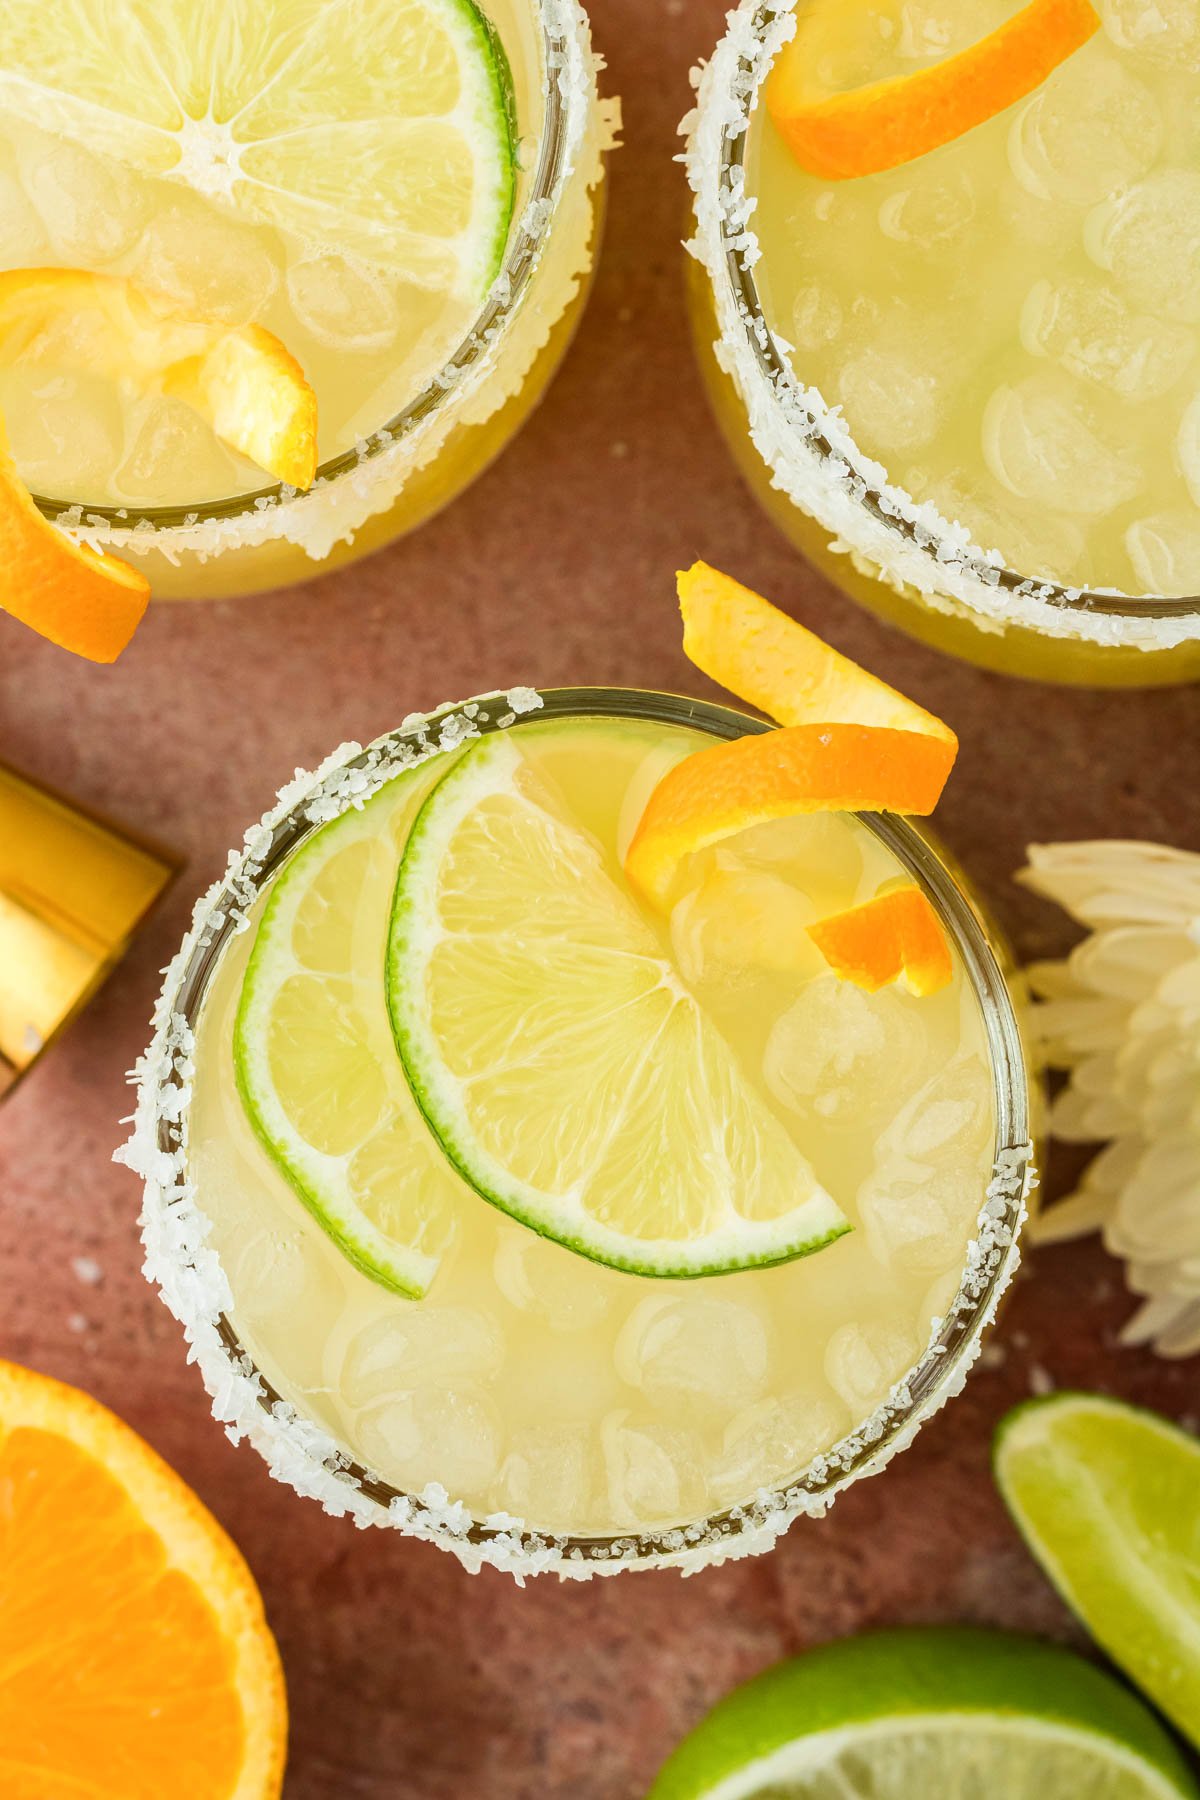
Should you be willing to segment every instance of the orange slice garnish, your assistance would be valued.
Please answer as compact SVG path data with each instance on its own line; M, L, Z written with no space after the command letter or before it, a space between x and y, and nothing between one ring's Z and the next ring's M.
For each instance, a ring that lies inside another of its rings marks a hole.
M252 1576L233 1544L187 1486L123 1422L80 1391L11 1364L0 1362L0 1523L4 1576L0 1589L0 1788L33 1800L141 1800L185 1794L212 1800L273 1800L281 1791L286 1744L286 1699L279 1659Z
M998 29L940 63L839 93L823 89L817 72L830 49L862 26L863 0L813 0L777 60L766 85L767 110L795 158L810 173L829 180L858 178L898 167L956 139L1036 90L1052 72L1100 29L1101 21L1090 0L1030 0Z
M760 597L702 563L679 577L687 655L709 674L752 702L767 704L787 723L777 731L714 745L684 759L654 788L627 852L624 869L631 882L657 909L667 911L684 858L754 825L791 815L824 811L882 811L925 816L935 808L957 755L957 739L947 726L845 658Z
M170 393L192 405L222 440L285 483L300 489L311 486L317 467L317 404L300 365L276 336L259 325L235 327L180 312L174 303L145 291L126 278L71 269L21 269L0 274L0 354L6 360L41 358L114 380L128 379L144 391Z
M43 516L16 470L0 424L0 608L60 646L99 663L112 663L126 646L145 612L151 587L143 574L120 560L75 543Z
M931 902L916 886L904 886L886 892L866 903L808 926L808 934L837 976L871 993L901 980L915 996L927 997L948 985L954 974L949 947Z

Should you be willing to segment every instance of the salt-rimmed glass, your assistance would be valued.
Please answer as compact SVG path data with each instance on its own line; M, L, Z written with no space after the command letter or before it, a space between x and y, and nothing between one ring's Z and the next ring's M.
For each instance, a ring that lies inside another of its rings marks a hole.
M923 641L988 666L1039 679L1108 685L1165 683L1200 678L1200 598L1131 597L1113 591L1070 588L1023 577L971 542L968 531L888 482L886 471L859 449L841 416L799 378L768 324L753 269L760 255L744 168L750 119L775 56L793 32L798 0L739 0L713 57L699 74L697 106L683 123L695 214L692 289L697 346L714 406L744 476L779 526L850 595Z
M1032 1174L1028 1091L1019 1029L998 957L977 911L930 844L912 826L893 818L864 814L863 823L926 891L955 947L981 1013L992 1075L996 1133L993 1178L980 1198L979 1220L957 1296L921 1358L874 1415L785 1486L742 1506L669 1530L615 1536L553 1537L517 1528L506 1515L481 1523L444 1493L404 1494L354 1463L322 1426L301 1415L269 1386L244 1349L229 1311L230 1288L188 1179L188 1103L197 1021L221 956L263 889L313 830L366 799L396 772L456 746L467 736L506 728L531 709L541 718L617 718L688 727L727 740L771 727L723 706L638 690L573 688L544 692L520 689L414 719L366 749L346 744L311 775L298 774L230 862L225 876L197 903L190 932L166 974L150 1048L137 1069L139 1092L133 1137L120 1155L146 1182L142 1226L147 1272L180 1322L213 1401L214 1414L235 1438L247 1437L277 1477L359 1523L392 1526L450 1549L471 1570L490 1563L520 1576L549 1570L574 1579L631 1568L700 1566L763 1551L801 1514L821 1514L845 1486L882 1468L931 1414L960 1389L1018 1261L1018 1240Z
M441 369L401 411L361 443L321 464L312 488L302 495L280 484L194 507L118 508L38 499L45 514L97 549L112 551L143 568L157 597L228 597L302 580L368 553L417 526L458 495L504 447L536 404L564 352L586 296L598 231L603 153L613 144L618 104L599 100L588 18L580 0L526 0L537 22L545 111L527 194L510 231L505 260L475 322Z

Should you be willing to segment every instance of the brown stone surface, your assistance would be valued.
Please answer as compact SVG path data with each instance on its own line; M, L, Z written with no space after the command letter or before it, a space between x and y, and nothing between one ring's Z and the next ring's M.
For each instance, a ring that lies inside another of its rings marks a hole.
M826 1521L798 1526L772 1556L684 1582L671 1573L565 1588L544 1581L523 1592L492 1572L470 1579L442 1553L386 1532L360 1533L273 1484L255 1455L225 1442L173 1322L140 1277L135 1181L109 1161L128 1104L122 1076L142 1046L158 977L200 889L296 764L309 765L342 738L369 739L411 710L511 683L601 682L704 688L680 656L671 571L699 555L725 564L958 726L965 746L939 825L1026 955L1049 953L1069 941L1062 918L1010 885L1027 841L1103 834L1152 837L1200 848L1195 779L1200 690L1087 695L1025 686L941 660L862 615L803 565L750 504L712 427L693 367L681 305L682 182L672 132L689 99L686 70L717 38L723 0L592 0L597 39L626 103L627 145L613 165L608 236L591 310L560 377L526 433L464 501L411 540L341 574L251 603L157 607L115 670L85 667L0 619L0 755L182 850L190 864L174 895L90 1010L0 1110L0 1352L80 1384L122 1412L190 1480L242 1545L260 1579L286 1662L294 1714L289 1800L634 1800L667 1750L721 1692L783 1654L863 1626L900 1620L981 1619L1072 1635L1065 1615L1008 1525L987 1474L990 1426L1041 1366L1058 1382L1103 1388L1181 1415L1196 1407L1196 1368L1117 1348L1113 1334L1131 1307L1118 1270L1094 1244L1042 1253L1031 1262L999 1331L1004 1363L983 1373L885 1476L848 1494ZM103 1275L89 1286L71 1264L94 1257Z

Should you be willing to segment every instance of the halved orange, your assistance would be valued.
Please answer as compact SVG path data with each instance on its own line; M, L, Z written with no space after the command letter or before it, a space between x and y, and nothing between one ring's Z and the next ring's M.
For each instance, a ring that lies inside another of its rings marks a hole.
M818 71L827 55L864 28L867 0L812 0L800 15L794 36L782 49L765 87L768 112L796 159L808 172L829 180L858 178L900 166L960 137L1029 94L1100 29L1101 21L1090 0L1030 0L993 32L941 62L838 93L823 87Z
M317 467L317 404L300 365L276 336L258 325L236 327L180 312L175 303L143 289L124 277L72 269L14 269L0 275L0 354L4 359L39 358L114 380L128 379L143 390L176 394L202 415L221 439L282 481L298 488L310 487Z
M837 976L871 993L900 980L917 996L928 996L948 985L954 976L949 946L931 902L919 888L908 885L884 892L868 902L810 925L807 932Z
M146 610L150 589L145 576L116 557L102 555L73 541L43 516L17 472L0 422L0 608L60 646L96 662L112 663L126 646Z
M787 721L781 730L707 747L672 768L652 793L624 859L627 877L656 909L667 910L685 857L766 820L819 811L879 811L923 815L934 810L957 756L957 738L944 723L880 682L758 596L707 565L699 564L677 578L685 621L684 651L709 675Z
M129 1427L78 1389L0 1361L0 1792L9 1800L269 1800L281 1792L286 1745L286 1699L279 1659L252 1576L235 1547L192 1492Z

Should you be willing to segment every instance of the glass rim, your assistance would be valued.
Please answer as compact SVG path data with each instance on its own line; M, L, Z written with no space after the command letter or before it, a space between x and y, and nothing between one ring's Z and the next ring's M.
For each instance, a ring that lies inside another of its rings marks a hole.
M71 523L77 514L86 525L127 533L144 523L157 534L209 523L230 523L304 500L370 464L451 406L464 377L491 354L519 310L561 206L575 138L574 113L579 99L556 74L568 62L583 13L579 0L533 0L539 25L545 112L529 194L511 221L502 264L466 333L421 390L397 413L356 444L319 463L310 489L295 491L282 482L271 482L246 493L192 505L144 507L61 500L34 493L33 501L49 521Z
M943 532L939 537L923 519L906 516L891 496L899 495L928 519L931 509L895 483L880 483L855 468L856 504L880 526L942 570L949 561L983 587L1040 603L1052 613L1141 625L1187 619L1200 627L1200 596L1142 596L1072 586L1028 575L987 559L973 543L965 553ZM830 419L812 412L805 396L817 390L806 388L787 357L779 351L753 271L759 252L758 240L745 213L734 228L727 216L721 218L720 273L738 316L742 348L756 368L761 397L791 433L796 413L807 419L805 442L826 467L846 463L846 447L831 442L826 430ZM768 46L772 31L794 15L802 0L740 0L717 50L733 45L735 29L749 18L749 45L737 46L724 82L698 100L700 114L707 105L726 110L735 97L743 115L723 132L723 148L717 167L703 177L691 157L693 189L702 178L715 182L718 195L739 196L744 193L745 156L752 115L778 48ZM715 288L717 276L708 257L700 258ZM770 470L771 461L755 440L755 451ZM860 461L870 467L880 467L859 450ZM938 513L942 525L953 530L955 522ZM716 55L707 66L710 76L716 72Z
M723 741L775 729L767 722L717 703L643 689L564 687L484 696L416 716L367 747L345 746L310 777L295 779L195 911L192 930L168 970L157 1010L155 1041L133 1076L141 1088L133 1136L120 1155L146 1181L143 1226L147 1275L183 1326L219 1416L253 1441L277 1477L363 1523L392 1524L453 1551L471 1569L490 1564L524 1575L547 1569L579 1578L629 1567L700 1566L764 1550L798 1515L823 1512L842 1489L882 1467L962 1384L1019 1261L1019 1238L1033 1177L1028 1074L1014 1003L980 914L927 839L903 818L857 814L912 875L931 900L960 957L986 1031L996 1119L993 1167L956 1295L916 1364L895 1384L885 1404L784 1483L689 1523L640 1532L553 1535L500 1515L477 1521L451 1500L443 1510L379 1478L269 1384L240 1339L228 1305L203 1313L198 1256L219 1272L219 1258L205 1245L204 1215L187 1182L187 1083L195 1024L222 953L262 891L291 854L330 818L365 799L403 768L525 718L611 717L691 727ZM168 1210L189 1204L194 1213L173 1237ZM250 1384L249 1398L231 1406L230 1389L238 1379Z

